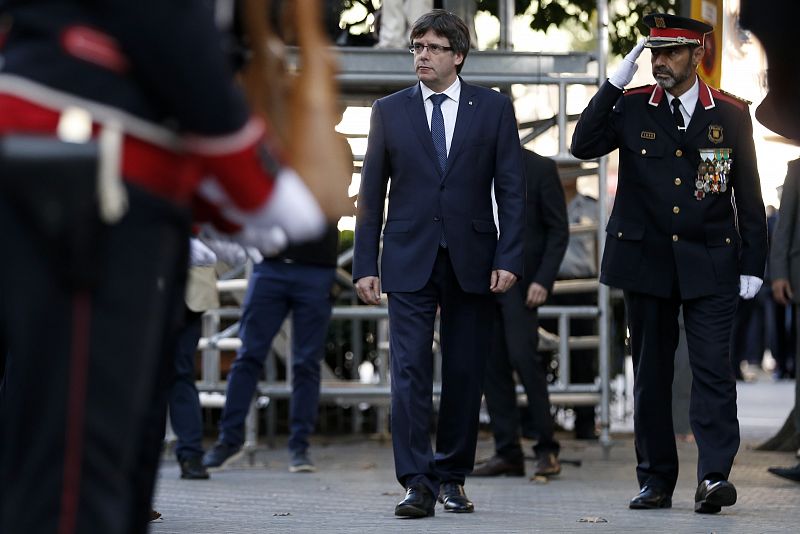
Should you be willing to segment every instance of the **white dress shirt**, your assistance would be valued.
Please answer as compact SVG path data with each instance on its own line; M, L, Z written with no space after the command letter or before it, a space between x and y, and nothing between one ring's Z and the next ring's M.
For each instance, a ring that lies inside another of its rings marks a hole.
M679 108L683 117L685 127L688 128L694 110L699 96L699 84L697 76L695 76L695 82L691 88L679 97L681 104ZM672 101L675 97L665 90L669 105L671 110Z
M450 149L455 127L457 116L461 85L458 76L453 84L442 93L449 97L442 102L441 107L444 120L446 139L446 149L449 157ZM429 88L423 83L419 81L429 128L430 130L433 104L429 97L436 93Z

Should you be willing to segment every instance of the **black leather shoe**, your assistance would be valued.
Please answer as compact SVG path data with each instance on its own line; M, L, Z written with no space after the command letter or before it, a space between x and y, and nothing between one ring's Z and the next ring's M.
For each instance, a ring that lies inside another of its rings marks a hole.
M191 456L180 461L181 479L191 479L200 480L209 478L209 474L206 468L202 463L202 456Z
M217 469L222 468L238 459L243 455L243 451L240 445L232 445L222 442L217 442L210 450L206 452L201 463L208 469Z
M435 515L435 499L432 492L423 484L410 485L407 489L406 496L401 502L396 505L395 512L396 516L412 518L430 517Z
M768 470L771 473L776 475L796 482L800 482L800 464L795 465L797 466L791 467L769 467Z
M649 486L644 486L640 491L640 493L630 501L629 506L630 509L648 509L671 508L671 495L659 489Z
M555 453L540 453L537 457L537 461L535 473L535 476L540 476L549 477L559 475L561 471L561 465Z
M706 479L701 482L698 486L695 497L695 512L707 514L712 514L720 512L722 506L730 506L736 503L737 497L737 493L734 485L726 480L718 480L714 481Z
M521 459L516 462L510 461L498 455L494 455L485 462L473 470L471 476L487 477L506 476L525 476L525 470L524 461Z
M462 484L455 482L444 482L441 487L438 499L444 506L444 510L448 512L459 513L470 513L474 511L474 504L470 501L466 495Z

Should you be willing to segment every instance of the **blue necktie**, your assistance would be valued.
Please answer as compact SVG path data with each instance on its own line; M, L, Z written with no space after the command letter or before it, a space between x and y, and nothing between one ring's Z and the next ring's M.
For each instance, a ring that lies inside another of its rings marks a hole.
M447 157L446 140L444 120L441 108L442 102L448 97L444 94L434 94L430 96L433 107L431 119L431 133L432 139L437 156L440 169L443 174L446 168Z

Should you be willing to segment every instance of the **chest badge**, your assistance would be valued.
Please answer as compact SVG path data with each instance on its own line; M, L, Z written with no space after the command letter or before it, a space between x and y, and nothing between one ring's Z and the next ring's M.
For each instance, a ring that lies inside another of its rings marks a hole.
M708 132L708 138L712 143L718 144L723 141L723 130L722 126L718 125L710 125Z
M653 140L657 137L656 136L655 132L646 131L642 131L640 135L643 139Z

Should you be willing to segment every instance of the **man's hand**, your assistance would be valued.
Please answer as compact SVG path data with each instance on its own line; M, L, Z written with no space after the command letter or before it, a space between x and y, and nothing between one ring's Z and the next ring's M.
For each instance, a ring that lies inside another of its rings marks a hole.
M529 285L526 298L526 305L530 308L535 308L543 304L546 300L548 296L548 290L536 282L534 282Z
M375 276L367 276L361 278L356 281L355 286L358 297L366 304L375 305L380 304L381 293L380 288L379 278Z
M642 38L637 44L625 57L620 65L615 72L610 75L608 79L610 83L619 89L623 89L632 79L638 68L636 62L642 51L646 42L646 38Z
M793 295L789 281L784 278L779 278L772 281L772 291L774 300L781 305L788 305L793 298Z
M500 269L492 270L490 282L490 291L494 293L504 293L516 282L517 278L514 274L508 271Z
M750 275L740 275L740 289L739 293L740 297L746 300L754 298L763 284L763 279Z

